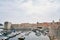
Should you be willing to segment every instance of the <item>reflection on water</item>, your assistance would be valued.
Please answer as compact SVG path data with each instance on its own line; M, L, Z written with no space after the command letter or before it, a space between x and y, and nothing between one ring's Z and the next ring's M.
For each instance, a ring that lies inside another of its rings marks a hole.
M38 33L41 35L36 34L35 32L31 32L28 36L25 37L25 40L50 40L48 36L46 35L41 34L43 33Z
M47 35L43 35L41 32L37 33L36 33L32 31L28 32L24 32L19 35L15 37L10 39L11 40L18 40L18 36L19 38L22 34L25 38L24 40L50 40L48 36ZM30 33L27 35L25 34Z
M18 40L18 39L21 35L25 37L25 40L50 40L48 36L47 35L46 31L45 31L33 30L33 31L21 32L22 33L13 38L8 39L11 40ZM19 32L20 32L20 31L19 30Z

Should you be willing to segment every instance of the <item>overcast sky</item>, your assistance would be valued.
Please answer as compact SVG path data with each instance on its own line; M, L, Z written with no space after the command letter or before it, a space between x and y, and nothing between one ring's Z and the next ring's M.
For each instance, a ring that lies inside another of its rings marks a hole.
M2 23L6 21L8 21L14 23L28 23L26 22L30 23L34 23L38 21L39 22L49 22L53 20L58 21L58 20L60 17L60 0L0 0L0 23Z

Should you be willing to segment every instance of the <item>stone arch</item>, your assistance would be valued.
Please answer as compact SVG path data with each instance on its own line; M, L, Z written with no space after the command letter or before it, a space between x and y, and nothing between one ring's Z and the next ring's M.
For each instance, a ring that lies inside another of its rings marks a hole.
M58 26L57 31L57 36L59 36L60 38L60 26Z

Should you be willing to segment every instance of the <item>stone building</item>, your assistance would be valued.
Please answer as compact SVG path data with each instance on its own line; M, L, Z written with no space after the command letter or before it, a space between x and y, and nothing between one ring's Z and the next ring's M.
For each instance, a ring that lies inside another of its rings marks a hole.
M27 23L22 23L20 24L12 24L11 27L15 29L26 28L30 28L31 26L31 24Z
M11 22L4 22L4 29L7 30L11 29Z
M15 24L11 24L11 22L5 22L4 25L5 29L19 29L23 28L25 29L28 28L26 29L31 28L35 28L40 27L49 28L49 34L57 37L58 38L60 38L60 19L59 22L54 22L54 19L52 22L48 22L38 23L40 22L29 24L31 23L27 23Z
M5 29L9 29L13 28L17 29L22 28L30 28L43 27L47 27L47 28L51 27L52 29L56 29L60 26L60 22L49 22L37 23L31 23L33 24L27 23L15 24L10 23L12 22L5 22L4 25Z

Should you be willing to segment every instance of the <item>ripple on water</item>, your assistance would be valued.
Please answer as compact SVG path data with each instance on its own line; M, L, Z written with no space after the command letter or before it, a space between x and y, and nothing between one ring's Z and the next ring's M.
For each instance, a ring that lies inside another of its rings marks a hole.
M34 31L33 33L32 31L28 36L23 35L25 36L25 40L50 40L48 36L46 35L41 34L40 36L35 35ZM8 40L18 40L18 37L21 35L19 35L15 37ZM24 34L26 33L21 33Z

